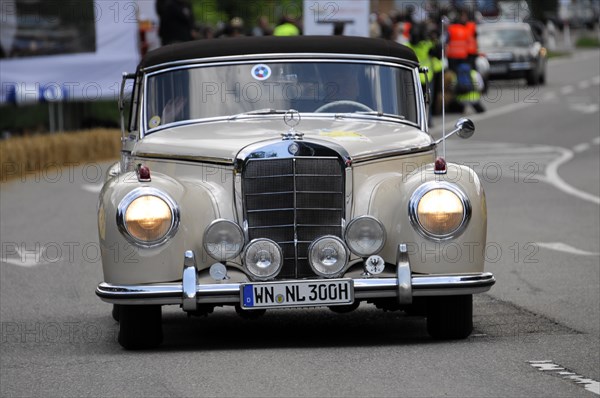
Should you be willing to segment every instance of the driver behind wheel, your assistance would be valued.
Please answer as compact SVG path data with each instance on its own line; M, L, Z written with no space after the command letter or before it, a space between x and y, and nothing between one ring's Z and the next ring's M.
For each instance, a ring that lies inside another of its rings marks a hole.
M344 64L328 64L321 67L321 75L324 98L323 99L323 104L330 104L330 106L321 106L323 112L335 112L337 113L363 111L365 99L361 97L361 80L364 73L362 69L354 65ZM363 103L363 107L359 106Z

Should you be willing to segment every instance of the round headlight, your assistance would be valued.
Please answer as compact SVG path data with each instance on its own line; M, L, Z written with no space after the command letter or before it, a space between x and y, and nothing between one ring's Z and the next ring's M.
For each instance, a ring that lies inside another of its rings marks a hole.
M259 238L251 241L246 248L243 257L244 261L244 265L248 272L256 279L263 280L275 277L280 272L283 261L283 255L280 246L272 240Z
M409 208L409 212L411 220L419 232L430 238L441 240L448 239L456 236L462 232L467 222L470 215L470 205L465 195L453 185L441 182L434 182L425 184L415 191L410 201Z
M383 247L385 243L385 230L380 221L371 216L360 216L350 221L346 228L345 235L346 242L350 250L355 254L361 257L366 257L378 253Z
M152 188L140 188L131 192L123 198L118 208L117 218L118 226L127 238L137 244L145 246L149 246L161 243L174 233L178 225L179 219L179 214L178 209L172 199L162 192Z
M228 220L220 219L212 222L205 230L203 242L204 247L207 253L217 261L223 261L235 258L239 255L243 247L244 239L242 229L235 223Z
M343 241L339 238L335 236L324 236L314 241L309 248L309 262L314 272L320 276L329 277L334 277L340 274L348 263L349 257L349 253Z

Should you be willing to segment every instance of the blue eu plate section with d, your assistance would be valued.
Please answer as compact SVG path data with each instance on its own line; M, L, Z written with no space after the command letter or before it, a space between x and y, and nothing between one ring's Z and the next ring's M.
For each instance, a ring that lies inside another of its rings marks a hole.
M352 279L328 279L330 280L287 282L269 282L248 284L244 284L241 290L241 307L245 309L274 308L286 308L320 306L341 305L351 304L354 302L353 283Z

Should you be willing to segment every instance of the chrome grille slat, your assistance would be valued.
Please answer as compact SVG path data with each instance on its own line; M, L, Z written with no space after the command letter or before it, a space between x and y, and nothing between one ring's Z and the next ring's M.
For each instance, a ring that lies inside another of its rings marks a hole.
M262 238L274 239L284 250L284 266L278 277L282 279L315 276L308 263L308 247L313 240L324 235L342 236L342 221L345 209L344 194L345 173L341 161L336 157L308 157L302 157L267 159L248 159L245 164L242 176L242 189L244 204L244 216L247 223L249 239Z

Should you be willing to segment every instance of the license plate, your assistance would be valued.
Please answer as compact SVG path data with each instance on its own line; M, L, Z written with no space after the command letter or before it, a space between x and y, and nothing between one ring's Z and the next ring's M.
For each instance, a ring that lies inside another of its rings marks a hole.
M517 63L511 63L510 66L511 70L525 70L530 69L531 65L529 62L521 62Z
M271 282L242 284L241 291L241 306L245 309L273 308L294 307L305 307L325 305L333 305L352 304L354 300L353 291L353 281L350 279L333 279L335 280L284 282Z
M492 74L497 74L506 73L507 71L507 66L505 65L490 65L490 70L488 71Z

